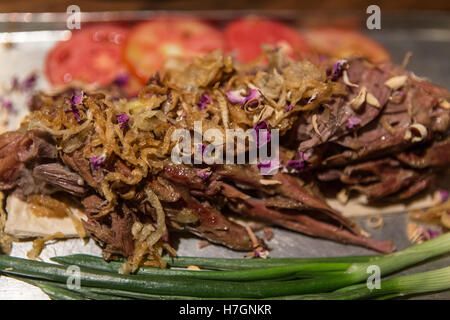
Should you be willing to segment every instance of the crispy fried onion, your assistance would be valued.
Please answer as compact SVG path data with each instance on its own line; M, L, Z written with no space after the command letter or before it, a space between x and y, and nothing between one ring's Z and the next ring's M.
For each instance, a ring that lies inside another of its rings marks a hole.
M34 260L38 259L45 246L48 241L59 239L63 239L65 237L64 236L61 232L57 232L57 233L51 235L47 237L35 239L32 244L32 248L26 254L29 259Z
M414 210L410 212L410 217L415 220L428 223L434 223L439 224L448 229L450 229L450 200L448 200L441 204L436 205L424 210Z
M120 272L126 274L136 271L138 267L142 264L143 259L147 256L146 265L149 265L150 261L152 261L152 265L163 268L166 266L165 260L160 259L164 248L168 249L167 251L173 254L174 250L166 243L164 244L161 238L166 230L165 215L162 205L155 193L149 188L149 187L145 188L146 199L155 210L156 218L156 224L143 224L136 221L132 227L132 234L136 241L134 255L126 262L122 266Z
M0 254L9 254L11 250L12 246L13 238L5 233L4 231L4 227L6 222L7 216L7 214L4 208L5 196L4 192L0 192Z

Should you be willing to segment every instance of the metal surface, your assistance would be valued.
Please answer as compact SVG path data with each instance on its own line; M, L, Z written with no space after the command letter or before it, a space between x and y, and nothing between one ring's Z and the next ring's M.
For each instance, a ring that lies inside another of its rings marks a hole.
M382 30L361 30L384 44L392 54L394 62L401 63L407 51L414 53L407 68L419 75L432 79L436 83L449 88L450 74L450 16L439 14L431 17L401 15L388 17L382 20ZM325 240L316 239L289 231L274 228L274 238L267 243L271 249L270 256L275 257L320 257L373 254L371 250L349 245L344 245ZM43 33L50 38L42 41L20 41L12 48L0 47L0 84L9 83L11 76L27 74L31 71L42 70L45 53L52 45L54 40L53 36L64 36L60 33ZM8 32L13 37L16 31L31 30L35 31L62 30L62 15L46 14L27 16L23 14L16 16L14 26L11 26L11 15L0 14L0 41ZM406 235L407 213L384 216L384 227L377 230L366 229L365 218L358 219L362 227L376 239L391 239L399 250L411 246ZM198 250L198 239L190 237L181 237L176 239L179 255L226 257L242 257L243 253L212 245ZM47 296L38 289L15 280L0 277L0 299L47 299ZM48 245L41 256L46 261L51 256L75 253L88 253L100 255L102 251L91 241L85 245L82 241L73 239ZM117 18L117 13L96 13L97 15L87 15L88 20L128 20L132 19L141 20L156 13L152 12L128 13ZM450 255L439 260L403 271L402 274L428 270L450 265ZM18 243L14 245L12 255L23 257L31 247L31 243ZM230 12L211 12L208 17L225 21L230 17ZM450 291L419 298L450 299ZM283 12L280 16L295 22L295 14ZM20 35L20 39L35 39L25 32ZM361 17L355 17L354 21L361 21ZM45 88L45 82L39 83ZM27 113L24 109L21 114Z

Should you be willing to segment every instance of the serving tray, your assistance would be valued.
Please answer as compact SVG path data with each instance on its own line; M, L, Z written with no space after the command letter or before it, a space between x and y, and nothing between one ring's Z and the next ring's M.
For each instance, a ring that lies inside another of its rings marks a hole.
M220 26L237 17L250 14L257 14L279 19L298 27L323 26L323 21L327 21L327 25L351 26L357 28L385 45L392 55L394 61L400 64L408 51L414 53L407 68L418 75L432 79L434 83L449 88L450 76L450 15L442 13L424 14L408 14L382 15L381 30L366 30L365 25L366 13L342 12L331 15L325 15L315 12L303 12L213 11L205 12L175 12L175 14L191 14L211 21ZM63 13L14 13L0 15L0 88L6 86L14 76L24 77L32 72L41 74L46 53L57 41L67 37L65 26L67 15ZM338 244L327 240L317 239L277 228L273 228L274 236L272 240L267 242L271 257L318 257L374 254L370 250L355 246ZM369 217L361 217L356 219L364 229L377 239L391 239L399 250L411 245L407 237L406 228L408 221L408 213L400 213L383 215L384 225L381 229L369 229L366 224ZM213 257L243 257L243 252L235 252L220 246L210 245L202 249L198 249L199 239L177 235L175 240L179 255ZM101 255L101 251L91 239L87 244L77 238L48 244L40 256L46 262L50 257L75 253L85 253ZM166 12L155 11L128 11L124 12L104 12L82 13L82 23L109 21L132 24ZM0 277L0 299L49 299L40 289L6 277ZM450 265L450 255L423 266L418 266L404 271L400 274L406 274L433 269ZM24 258L31 247L30 242L14 243L11 255ZM421 299L450 299L450 291L421 297ZM26 101L22 99L23 108L18 108L17 120L26 114ZM42 75L37 82L38 88L49 88ZM15 129L19 121L11 119L8 124L8 130Z

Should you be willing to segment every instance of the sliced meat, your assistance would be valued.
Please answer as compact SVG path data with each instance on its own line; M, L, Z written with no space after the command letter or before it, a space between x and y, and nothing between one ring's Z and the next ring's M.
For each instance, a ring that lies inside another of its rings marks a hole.
M278 172L274 178L282 183L278 187L278 191L285 196L298 201L305 204L308 210L316 210L321 212L327 215L331 219L355 233L359 233L360 231L359 227L355 223L350 220L346 218L339 212L331 208L324 200L320 199L309 192L304 188L302 186L299 179L291 175Z
M133 211L124 203L122 203L116 207L115 211L111 212L107 215L99 218L96 217L105 203L98 195L91 195L82 201L86 213L88 217L88 221L83 221L83 226L88 233L103 249L103 255L106 260L110 260L114 257L120 256L129 257L133 255L134 251L134 240L131 230L133 225L137 218Z
M174 189L170 183L161 177L157 177L159 178L153 180L148 183L148 185L155 193L162 202L169 202L171 203L176 202L181 199L181 195L175 190Z
M42 161L42 159L57 159L57 153L54 140L50 134L46 132L42 131L34 130L26 133L20 144L17 154L18 160L24 163L29 163L34 160L38 159L38 160Z
M298 150L304 152L318 145L328 141L333 141L346 134L364 126L373 121L380 113L387 102L389 97L390 89L382 85L389 77L388 71L393 67L387 63L376 67L369 64L363 59L355 59L349 62L348 75L350 82L359 85L356 88L347 86L348 94L346 97L340 96L336 97L317 112L317 128L321 135L318 135L311 121L308 119L305 125L299 126L298 138L301 142ZM377 99L379 103L378 107L364 102L357 111L353 109L350 102L355 98L363 87ZM357 117L362 121L357 127L351 127L347 126L349 117ZM340 82L344 83L341 77ZM304 141L305 137L309 137Z
M223 184L222 192L233 202L229 206L235 212L295 231L303 233L312 236L319 237L336 241L343 243L350 243L364 246L380 252L391 252L395 249L390 241L380 241L364 237L359 233L355 233L341 225L336 225L325 221L321 221L316 218L314 213L308 213L305 211L300 212L288 213L268 208L264 200L251 197L241 192L229 185Z
M84 185L84 181L78 174L71 171L67 168L57 163L52 163L48 164L44 164L34 167L32 175L34 179L44 182L49 185L54 186L58 190L66 192L76 196L80 197L86 194L89 190Z
M11 190L17 187L25 191L17 194L29 194L33 189L40 190L42 186L36 187L31 172L32 168L36 165L51 161L55 161L57 154L56 148L50 135L45 132L35 130L24 133L18 131L14 132L8 132L0 136L0 190Z
M396 194L389 198L390 201L403 200L408 199L416 195L420 192L434 185L436 180L436 174L427 173L422 175L417 179L417 180L404 190Z
M88 217L93 218L100 212L105 204L105 200L103 199L99 196L95 194L89 196L84 198L82 202L83 207L84 205L85 213Z
M359 232L357 226L352 222L344 217L338 212L327 205L324 200L313 194L305 188L303 183L299 178L289 174L279 172L273 176L273 180L279 181L280 184L268 186L263 185L261 182L262 177L256 168L241 166L232 166L228 168L216 171L215 175L220 177L227 182L231 182L240 187L244 184L246 188L256 189L268 195L277 194L292 200L297 201L299 206L301 204L303 210L313 210L325 213L332 219L337 221L351 230Z
M397 160L387 158L378 160L370 161L355 165L349 165L343 171L340 180L345 184L349 185L349 190L355 190L367 196L369 200L373 200L394 197L399 193L398 197L403 199L412 196L426 187L430 183L420 184L416 183L424 177L421 173L414 170L403 168Z
M226 218L222 213L205 202L202 203L190 195L187 188L179 185L174 187L182 196L183 201L175 207L167 210L168 216L168 224L172 227L179 230L184 230L214 243L220 244L235 250L245 250L243 251L253 250L254 246L247 231L242 226L235 223ZM180 213L184 210L195 218L189 220L185 223L180 222Z
M91 170L90 161L84 157L81 150L77 150L69 154L63 153L61 155L61 160L70 168L79 174L87 184L95 189L97 189L103 179L103 176L100 170Z
M391 100L387 105L381 116L374 122L360 129L356 135L345 135L338 139L335 143L344 148L336 153L323 155L323 160L321 165L326 167L341 166L354 162L381 157L403 151L416 145L416 143L405 138L406 132L411 124L416 123L424 125L427 129L427 135L423 142L429 141L433 139L435 133L445 133L450 127L450 110L438 106L441 99L448 99L448 92L444 89L419 79L410 74L403 90L405 97L400 107ZM333 151L333 148L327 148Z
M162 176L171 181L175 183L182 184L187 184L196 189L203 190L205 186L203 179L197 175L197 170L194 168L189 166L169 163L164 166Z
M433 142L430 146L424 149L422 148L405 152L400 153L396 155L397 159L411 167L416 168L438 167L447 166L450 164L450 139L442 141L437 141Z

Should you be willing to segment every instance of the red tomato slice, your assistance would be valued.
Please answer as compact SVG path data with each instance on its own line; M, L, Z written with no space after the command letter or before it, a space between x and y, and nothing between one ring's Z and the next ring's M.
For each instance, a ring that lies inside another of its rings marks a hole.
M141 23L132 30L127 40L124 50L124 58L132 72L136 75L144 82L156 71L162 67L167 58L188 58L201 55L222 48L223 41L221 32L204 22L192 18L182 17L164 17Z
M127 29L118 26L107 24L100 24L83 28L79 31L73 32L72 37L67 41L59 42L48 54L46 60L45 71L47 78L52 85L60 85L67 84L75 80L102 85L107 85L116 78L116 76L127 72L126 66L123 62L122 57L122 47L127 35Z
M258 18L247 18L234 21L228 24L224 31L225 47L227 52L232 52L236 54L238 59L243 62L250 62L259 56L262 52L261 45L263 44L274 45L285 49L287 54L292 57L298 56L303 54L308 50L307 43L303 36L296 30L284 24L269 20Z
M373 62L379 62L389 60L390 56L386 49L382 45L359 32L347 29L327 28L320 28L318 29L312 29L305 32L307 38L310 46L316 53L327 55L331 57L340 59L344 58L348 58L356 56L362 56L367 58Z

